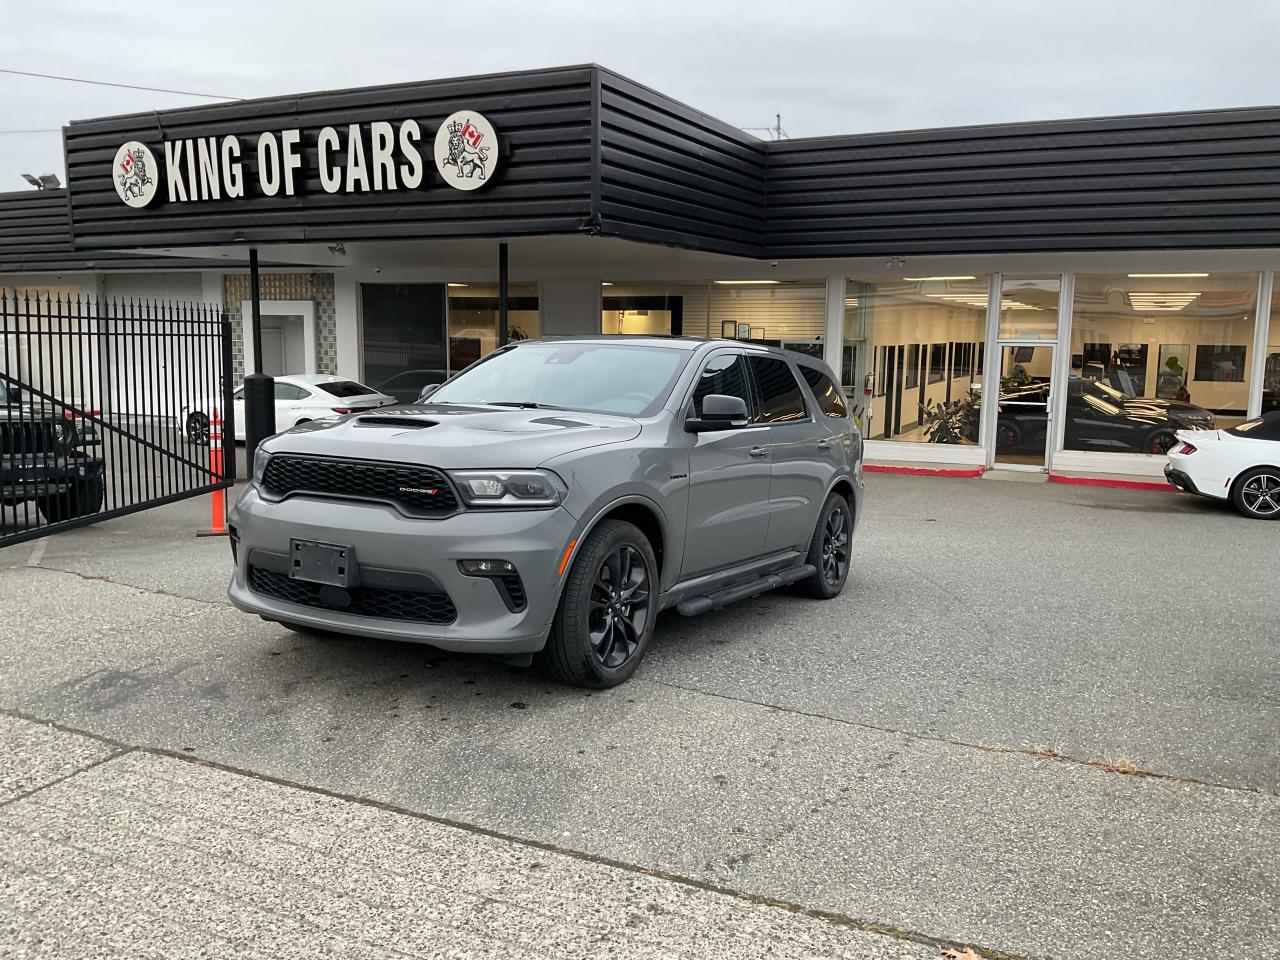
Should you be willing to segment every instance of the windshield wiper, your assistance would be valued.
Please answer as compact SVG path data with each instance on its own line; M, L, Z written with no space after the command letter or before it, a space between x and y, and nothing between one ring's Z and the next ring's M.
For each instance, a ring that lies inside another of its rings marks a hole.
M488 404L498 406L511 407L521 409L564 409L557 406L531 401L493 401Z

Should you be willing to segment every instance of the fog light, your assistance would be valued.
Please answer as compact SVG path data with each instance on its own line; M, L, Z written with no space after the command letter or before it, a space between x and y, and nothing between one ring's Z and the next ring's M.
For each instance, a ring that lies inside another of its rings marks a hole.
M459 560L459 567L464 574L471 576L497 576L514 573L515 569L514 565L508 561L502 560Z

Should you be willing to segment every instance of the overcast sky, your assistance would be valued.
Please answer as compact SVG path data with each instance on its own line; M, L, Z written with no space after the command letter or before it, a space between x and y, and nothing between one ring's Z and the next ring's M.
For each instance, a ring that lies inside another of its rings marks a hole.
M594 0L478 0L395 2L384 0L333 0L104 3L99 0L47 0L8 10L0 37L0 67L245 98L595 61L740 127L768 127L779 112L788 135L803 136L990 122L1279 103L1280 3L1272 0L862 0L752 3L732 0ZM21 172L64 174L59 127L70 120L213 101L0 74L0 191L22 189Z

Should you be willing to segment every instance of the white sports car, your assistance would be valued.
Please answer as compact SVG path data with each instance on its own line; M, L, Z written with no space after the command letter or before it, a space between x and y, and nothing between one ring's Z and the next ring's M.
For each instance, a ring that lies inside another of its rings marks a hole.
M307 374L275 377L275 423L277 431L284 431L300 423L333 417L396 403L396 399L364 385L339 376ZM218 402L208 399L192 408L184 407L181 413L181 425L188 442L206 444L209 438L209 415ZM233 393L235 440L245 440L245 426L243 388L241 384Z
M1176 435L1179 442L1169 451L1165 474L1170 483L1180 491L1217 499L1231 499L1239 512L1250 518L1280 520L1280 410L1230 428L1206 431L1179 431Z

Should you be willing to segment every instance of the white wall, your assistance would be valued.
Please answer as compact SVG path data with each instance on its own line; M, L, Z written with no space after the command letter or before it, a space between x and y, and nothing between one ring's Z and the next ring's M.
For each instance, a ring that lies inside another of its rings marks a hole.
M539 284L539 308L541 335L545 337L576 335L599 334L601 327L601 282L597 280L565 280L543 281Z

